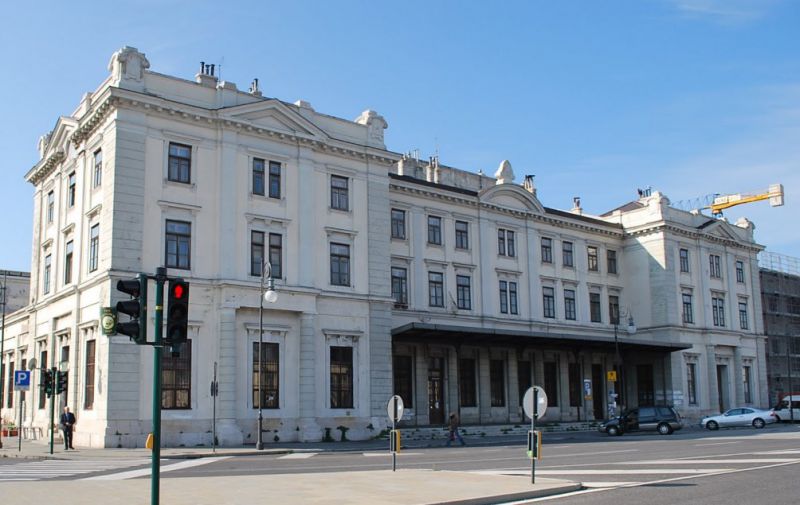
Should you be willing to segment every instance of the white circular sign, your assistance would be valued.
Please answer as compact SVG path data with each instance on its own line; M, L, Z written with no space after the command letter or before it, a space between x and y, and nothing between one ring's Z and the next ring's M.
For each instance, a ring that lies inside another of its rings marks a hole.
M523 398L523 409L525 413L529 418L533 418L534 408L533 401L534 403L534 391L536 391L537 402L536 415L536 419L543 417L548 407L548 399L544 389L539 386L533 386L527 390Z
M397 395L393 395L390 399L387 406L387 411L389 419L394 423L396 423L400 421L403 415L404 406L402 398Z

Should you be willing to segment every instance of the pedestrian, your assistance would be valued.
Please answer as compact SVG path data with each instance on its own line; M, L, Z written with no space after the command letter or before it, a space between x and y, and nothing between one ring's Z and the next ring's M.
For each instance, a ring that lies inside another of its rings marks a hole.
M450 413L449 420L449 436L445 446L449 447L453 441L458 440L462 446L466 445L464 440L459 430L459 419L457 413Z
M76 419L73 413L71 413L68 406L64 406L64 411L60 418L60 426L63 432L64 436L65 450L74 449L72 440L73 436L74 425L76 424Z

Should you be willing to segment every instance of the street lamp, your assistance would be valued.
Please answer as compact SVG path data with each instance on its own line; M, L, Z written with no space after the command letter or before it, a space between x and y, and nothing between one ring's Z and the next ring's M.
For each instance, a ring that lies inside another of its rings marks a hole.
M612 320L614 331L614 339L616 356L615 361L619 375L618 381L619 385L615 402L620 400L620 409L621 407L621 395L625 392L624 387L624 376L622 359L619 348L618 335L618 329L620 316L618 307L612 312ZM627 332L631 335L636 332L636 327L632 316L629 311L628 313L622 317L627 317Z
M0 333L0 392L4 392L4 376L6 375L4 366L5 362L4 350L5 334L5 325L6 303L7 279L7 271L3 270L3 282L1 287L0 285L0 290L2 290L2 297L0 300L0 304L2 304L2 333ZM2 437L0 434L0 448L3 448ZM0 394L4 402L5 400L4 395ZM2 409L2 405L0 405L0 409ZM0 425L2 424L0 418Z
M262 437L263 427L263 404L262 381L263 368L262 366L263 344L263 335L264 331L263 324L264 300L269 303L274 303L278 300L278 295L274 287L274 280L272 277L272 270L271 263L262 256L261 269L261 286L259 295L260 304L259 319L259 337L258 360L258 427L256 449L263 450L264 446ZM265 287L265 278L266 280L266 290Z

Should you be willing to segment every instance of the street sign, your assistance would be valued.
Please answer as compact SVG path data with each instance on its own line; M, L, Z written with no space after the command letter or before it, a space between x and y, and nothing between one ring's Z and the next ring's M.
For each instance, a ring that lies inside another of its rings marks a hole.
M29 371L21 370L14 370L14 389L20 391L26 391L30 389L30 384L31 374Z
M389 419L391 420L393 424L398 422L402 419L404 407L403 401L401 397L397 395L393 395L390 399L387 406L387 411Z
M535 414L536 419L541 418L546 412L548 405L548 399L544 389L539 386L533 386L527 390L523 398L523 409L525 413L529 418L533 418L534 414L534 407L533 403L534 391L536 391L537 403Z
M587 400L591 400L592 398L592 383L590 379L584 379L583 383L584 399Z
M617 378L617 372L612 370L613 371L607 371L607 380L610 382L616 382Z
M112 335L116 335L117 315L116 308L110 307L100 307L100 318L102 330L102 334L107 336Z

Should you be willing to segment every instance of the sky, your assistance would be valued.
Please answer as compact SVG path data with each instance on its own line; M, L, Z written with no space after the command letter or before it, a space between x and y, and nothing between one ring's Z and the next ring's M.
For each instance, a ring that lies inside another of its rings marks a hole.
M600 214L636 198L636 188L653 187L675 202L702 199L705 195L761 192L774 183L784 184L786 205L776 208L763 201L731 208L724 214L732 222L745 215L756 224L756 240L772 252L800 257L800 235L796 221L800 206L800 0L758 0L496 1L311 2L162 0L100 2L43 0L35 3L7 2L0 20L0 96L5 96L6 119L0 137L0 210L5 218L0 221L0 268L29 271L32 238L33 188L23 177L38 160L37 141L108 75L107 64L113 52L128 44L145 53L153 71L193 79L201 61L221 65L221 77L245 90L258 77L264 95L288 101L307 100L320 112L353 120L366 108L377 110L388 122L386 146L394 152L418 151L423 160L437 153L444 165L493 174L503 159L510 160L519 183L525 174L534 174L540 200L547 207L570 209L574 196L580 196L585 213Z

